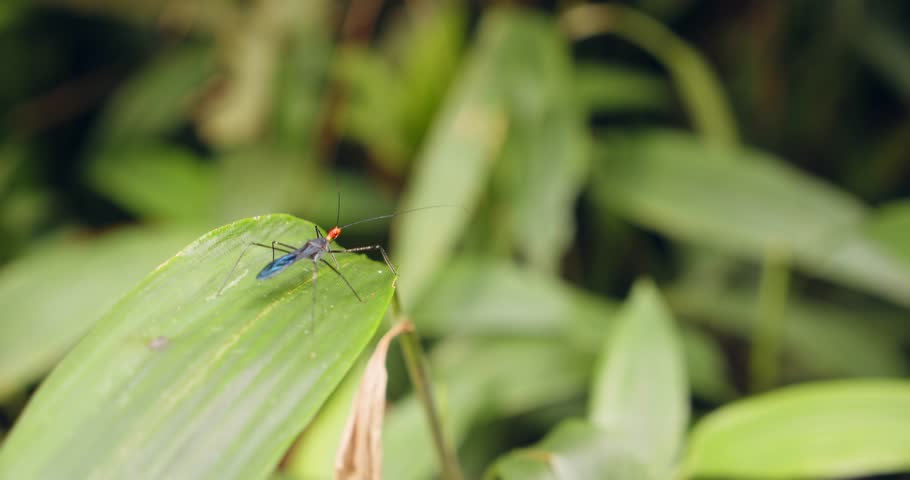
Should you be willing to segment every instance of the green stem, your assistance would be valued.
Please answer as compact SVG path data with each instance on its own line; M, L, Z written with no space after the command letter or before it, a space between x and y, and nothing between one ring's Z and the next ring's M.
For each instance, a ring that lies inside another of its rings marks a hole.
M779 365L784 318L789 286L789 272L787 256L780 251L771 250L764 255L759 291L757 318L753 326L752 337L752 348L750 352L750 371L752 391L759 391L771 388L778 383L779 373Z
M419 336L413 326L402 334L400 342L411 381L424 409L431 431L434 444L442 472L442 478L448 480L463 480L464 477L453 448L444 432L440 415L434 399L432 385L429 376L425 354L421 345ZM393 299L393 309L395 318L400 322L412 322L402 313L400 300L396 289Z
M725 98L721 84L708 64L696 50L658 21L634 9L615 4L585 4L570 8L561 17L563 28L574 41L591 36L610 33L638 46L658 59L670 72L680 92L680 97L698 130L705 138L721 143L732 145L737 143L739 136L732 112Z

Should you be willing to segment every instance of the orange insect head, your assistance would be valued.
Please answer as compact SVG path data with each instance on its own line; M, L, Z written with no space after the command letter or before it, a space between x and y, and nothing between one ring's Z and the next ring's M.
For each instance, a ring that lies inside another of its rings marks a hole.
M327 232L326 237L329 241L333 241L340 235L342 231L340 227L336 226L335 226Z

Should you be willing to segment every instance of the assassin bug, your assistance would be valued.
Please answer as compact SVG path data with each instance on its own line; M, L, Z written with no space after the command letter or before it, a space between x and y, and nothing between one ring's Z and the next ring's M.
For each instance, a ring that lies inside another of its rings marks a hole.
M246 246L231 269L218 291L218 296L220 296L240 261L251 247L257 246L271 249L273 258L257 275L257 280L264 280L274 277L298 261L305 260L311 261L313 266L312 279L313 307L316 303L316 283L318 276L318 269L321 262L337 274L361 303L363 300L354 287L340 271L340 266L334 254L349 253L355 253L367 251L379 251L393 275L398 276L397 272L384 248L380 244L350 248L332 249L332 244L345 228L359 224L393 217L402 214L433 208L450 207L450 205L439 205L416 208L364 219L338 227L340 216L340 193L339 195L335 226L324 235L315 227L316 237L308 240L299 248L279 241L274 241L269 245L253 242ZM334 265L323 258L327 254L332 258ZM285 254L275 259L276 250ZM311 310L311 323L313 315Z

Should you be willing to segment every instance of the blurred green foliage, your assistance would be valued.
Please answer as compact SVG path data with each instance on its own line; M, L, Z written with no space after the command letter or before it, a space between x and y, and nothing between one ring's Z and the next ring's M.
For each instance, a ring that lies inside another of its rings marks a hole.
M908 473L910 322L910 4L851 0L793 2L632 0L600 3L520 2L226 1L11 0L0 6L0 48L6 72L0 82L0 413L0 476L53 454L36 430L14 430L36 385L79 342L48 391L57 392L93 340L118 324L108 313L121 297L142 302L141 278L192 240L215 227L248 216L288 212L327 228L336 220L336 193L341 192L341 224L414 207L447 206L346 228L343 245L387 244L400 271L398 294L426 341L444 424L469 478L823 478ZM355 359L348 352L316 395L300 397L312 415L271 416L267 397L249 398L250 430L218 440L259 454L247 465L225 462L219 479L274 469L287 478L325 477L359 370L351 371L292 450L290 444ZM404 366L393 359L385 440L384 478L430 478L439 471L419 403L406 384ZM202 249L204 277L221 275L240 249ZM199 289L189 272L169 287L179 293ZM297 385L285 380L259 386L278 396ZM193 438L194 423L172 420L183 436ZM300 245L311 233L299 237L261 238ZM149 312L168 313L166 295ZM189 457L184 472L203 470ZM282 431L264 427L290 419ZM202 341L199 352L221 351Z

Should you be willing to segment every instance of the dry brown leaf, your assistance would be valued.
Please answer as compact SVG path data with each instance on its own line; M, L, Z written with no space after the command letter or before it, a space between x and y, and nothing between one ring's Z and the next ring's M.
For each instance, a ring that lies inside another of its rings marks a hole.
M348 420L336 458L335 478L339 480L380 480L382 473L382 457L381 438L387 381L387 373L385 362L390 342L401 333L413 331L413 323L406 321L394 325L380 340L368 363L359 389L354 399L352 413Z

